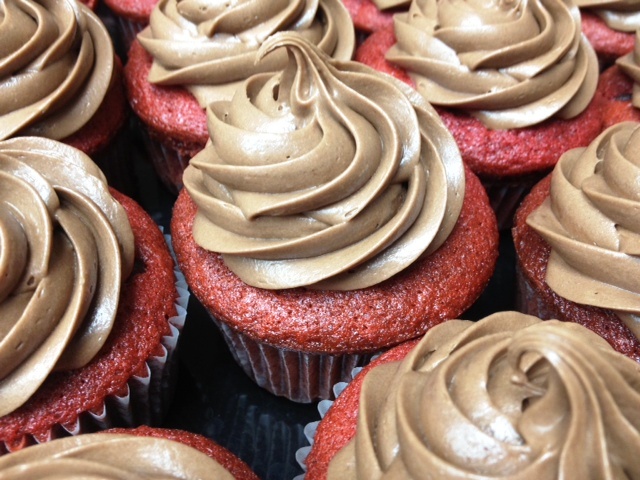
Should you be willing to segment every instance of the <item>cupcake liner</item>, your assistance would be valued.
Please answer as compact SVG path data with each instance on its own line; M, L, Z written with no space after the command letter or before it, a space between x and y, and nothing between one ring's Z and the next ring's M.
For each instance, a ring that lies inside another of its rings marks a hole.
M532 284L526 278L519 263L516 263L516 295L515 304L518 311L544 319L548 319L557 318L558 316L537 294Z
M171 147L154 138L154 136L143 126L139 129L147 156L154 169L161 181L173 195L177 195L182 187L182 174L188 165L192 155L186 154Z
M315 400L334 398L333 387L336 383L350 379L351 372L355 368L369 362L374 353L336 355L307 353L279 348L256 340L231 328L215 317L210 316L218 327L234 359L251 379L261 387L276 395L301 403L309 403Z
M144 374L132 376L118 394L107 396L100 407L91 411L80 412L75 422L68 424L56 424L46 433L37 435L29 434L14 442L0 442L0 455L12 452L34 444L46 442L58 438L101 430L118 426L134 426L142 424L159 424L163 419L173 395L177 365L174 355L180 334L186 319L188 299L190 295L183 275L177 266L174 266L175 283L178 294L175 305L178 314L169 318L170 334L164 337L161 342L162 355L147 358ZM165 236L173 257L173 251L169 237Z
M320 416L320 420L308 423L304 428L304 433L309 445L301 447L296 451L296 459L302 470L306 472L306 459L312 447L316 431L321 419L323 419L327 412L333 404L333 400L323 400L318 403L317 408ZM333 387L334 398L337 398L349 384L349 382L338 382ZM351 373L351 380L362 370L362 367L355 367ZM306 474L302 474L293 478L293 480L304 480ZM372 360L377 356L374 356L370 359Z
M506 180L481 178L481 182L485 189L489 198L490 203L496 215L499 231L509 230L513 224L513 218L517 209L521 202L534 185L545 175L543 174L524 177L514 180Z
M135 175L134 160L131 154L132 130L126 122L106 147L91 155L92 160L99 166L107 179L108 184L120 192L132 198L137 194L138 188Z

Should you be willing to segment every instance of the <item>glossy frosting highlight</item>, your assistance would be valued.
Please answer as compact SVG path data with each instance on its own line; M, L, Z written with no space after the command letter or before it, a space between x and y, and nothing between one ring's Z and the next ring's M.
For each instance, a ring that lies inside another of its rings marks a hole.
M260 46L268 37L279 31L296 31L320 47L323 51L339 60L350 60L355 47L355 35L351 18L340 0L281 0L268 2L261 0L218 0L214 1L192 0L160 0L151 13L149 27L139 34L138 39L143 46L154 58L148 81L161 85L178 85L186 87L204 108L213 100L230 99L241 81L256 73L279 70L286 64L286 56L283 51L257 62L257 53Z
M24 403L40 385L52 370L78 368L89 362L107 339L116 314L121 284L133 267L134 248L133 235L126 213L120 204L112 198L105 178L97 166L82 152L55 141L38 137L20 137L0 142L0 416L9 413Z
M592 48L581 32L580 12L572 3L555 0L508 1L413 0L407 12L393 16L397 43L387 52L387 59L407 70L418 90L433 105L463 110L476 117L491 129L508 129L532 126L554 116L564 119L576 117L588 106L596 90L599 72L597 58Z
M63 438L37 445L0 457L0 477L6 480L33 478L43 479L48 478L83 479L90 478L163 480L176 479L229 480L234 478L226 469L213 459L196 449L175 441L158 438L109 433L93 433Z
M114 70L114 51L110 36L104 25L92 11L81 3L70 0L6 0L0 4L0 124L0 140L19 135L36 135L59 140L66 138L81 129L93 116L102 102L111 84Z
M546 282L557 294L574 302L614 310L638 337L640 331L637 326L640 321L640 208L640 123L626 122L609 127L587 147L570 150L561 157L552 174L550 194L543 204L527 218L527 224L534 228L552 247L546 273Z
M198 208L193 231L195 241L207 250L222 253L227 266L249 285L273 289L305 287L343 290L361 288L381 282L442 245L458 219L464 195L464 173L458 148L435 112L422 98L405 85L355 62L336 62L300 36L289 32L272 36L261 48L261 57L279 49L288 53L288 64L282 72L252 76L230 101L211 104L208 113L211 142L192 160L182 180Z
M402 362L380 364L366 374L360 397L356 436L331 460L327 479L417 479L426 477L444 479L537 479L579 478L583 479L632 478L640 473L640 459L637 454L640 443L640 365L616 352L599 336L578 324L540 319L515 312L501 312L477 321L451 320L431 329Z

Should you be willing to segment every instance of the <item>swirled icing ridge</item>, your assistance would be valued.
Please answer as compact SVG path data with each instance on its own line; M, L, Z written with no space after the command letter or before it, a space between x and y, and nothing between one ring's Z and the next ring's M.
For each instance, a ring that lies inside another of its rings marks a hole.
M71 479L95 478L164 480L173 479L232 480L233 476L215 460L193 448L174 441L158 438L109 433L93 433L59 439L27 448L0 458L0 475L5 480L52 477Z
M199 207L194 226L194 238L203 248L223 254L226 265L248 284L264 288L289 288L301 286L337 289L361 288L383 281L442 244L456 223L464 193L464 175L458 148L432 108L406 86L357 63L334 62L304 38L292 33L280 33L268 39L260 50L263 56L277 49L288 51L289 62L283 72L252 76L230 101L211 104L208 113L211 142L192 160L183 177L186 189Z
M0 47L0 140L19 135L35 135L60 140L72 135L83 127L93 116L102 102L111 84L114 70L114 51L110 36L104 25L92 11L80 3L69 0L58 1L48 0L8 0L0 4L0 18L2 41Z
M593 49L581 33L581 23L578 8L564 2L544 0L504 2L414 0L406 13L394 15L394 23L397 42L387 53L387 59L407 70L420 93L432 104L467 111L492 129L506 129L532 126L552 117L571 118L582 112L591 101L597 86L599 70L597 58Z
M640 396L640 367L632 360L614 351L605 340L580 325L567 322L545 321L515 312L501 312L476 322L452 320L433 328L403 361L379 365L367 373L362 387L355 438L331 460L327 479L363 478L368 480L397 478L410 479L424 478L424 472L438 479L487 479L627 478L627 473L640 471L637 447L640 443L640 416L637 409Z

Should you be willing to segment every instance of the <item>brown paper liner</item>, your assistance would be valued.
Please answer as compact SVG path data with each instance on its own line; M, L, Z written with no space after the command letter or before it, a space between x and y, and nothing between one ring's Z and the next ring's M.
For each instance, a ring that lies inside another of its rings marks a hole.
M374 354L355 354L335 355L306 353L279 348L253 339L229 327L215 317L210 316L218 327L234 359L251 379L261 387L276 395L301 403L308 403L320 399L334 399L333 386L337 383L350 380L353 369L368 363Z

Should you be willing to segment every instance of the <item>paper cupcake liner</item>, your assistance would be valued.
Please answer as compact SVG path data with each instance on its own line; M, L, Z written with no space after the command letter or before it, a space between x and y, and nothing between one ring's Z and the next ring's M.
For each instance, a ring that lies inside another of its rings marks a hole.
M301 447L296 451L296 460L304 472L307 470L306 465L306 459L312 448L317 428L320 422L324 417L334 402L333 400L323 400L318 403L318 409L320 420L308 423L304 428L304 433L309 445ZM334 398L337 398L349 384L349 382L344 381L336 383L333 387ZM362 367L356 367L350 373L351 381L362 369ZM304 480L306 472L304 473L293 478L293 480ZM375 359L377 355L374 355L371 360Z
M307 353L279 348L256 340L229 327L223 322L212 316L214 322L218 327L234 359L256 384L274 394L299 403L309 403L316 400L333 398L333 386L338 382L349 380L353 369L368 362L374 354L354 354L336 355Z
M486 191L491 205L496 215L498 227L500 231L509 230L513 225L513 219L517 209L521 202L531 189L542 177L541 175L534 175L514 181L485 179L480 179Z
M117 21L118 25L118 29L120 33L120 40L122 43L124 50L127 51L135 39L138 34L147 26L147 23L136 22L118 16Z
M542 319L547 319L558 318L558 314L537 294L535 289L522 272L520 265L516 263L516 298L515 300L516 310L526 314L536 316Z
M173 396L177 366L175 354L179 336L186 320L188 299L190 295L184 276L177 266L174 266L175 283L178 296L175 303L177 315L169 318L170 333L161 340L162 355L147 358L145 374L132 376L118 394L107 396L99 408L89 411L81 412L74 423L68 424L56 424L45 434L34 435L29 434L14 442L0 442L0 455L21 449L33 444L42 443L59 438L102 430L115 427L159 424L163 420ZM166 240L173 255L170 238L165 235Z
M172 194L177 195L182 187L182 176L184 171L188 165L192 155L187 155L164 144L151 135L146 128L142 127L138 130L140 130L143 143L148 158L160 180Z

